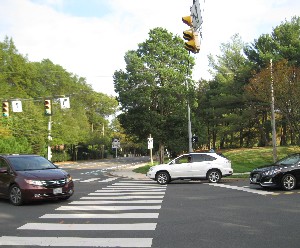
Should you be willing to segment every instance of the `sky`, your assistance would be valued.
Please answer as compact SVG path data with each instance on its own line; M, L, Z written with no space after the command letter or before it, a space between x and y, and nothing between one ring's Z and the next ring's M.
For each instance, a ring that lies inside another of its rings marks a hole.
M181 17L190 15L190 8L193 4L193 0L57 0L0 0L0 42L3 42L5 37L12 38L20 54L26 56L30 62L39 62L45 59L49 59L55 64L60 65L69 72L85 78L95 91L115 96L113 81L113 74L116 70L125 69L124 54L130 50L136 50L139 44L146 40L151 29L158 27L162 27L176 35L182 36L182 32L189 27L182 22ZM220 54L219 48L222 43L228 43L234 34L239 34L245 43L251 43L262 34L271 34L273 29L286 20L290 21L292 16L299 16L300 10L300 0L199 0L203 22L201 27L202 35L200 52L194 55L196 62L193 73L193 79L210 79L208 60L207 56Z

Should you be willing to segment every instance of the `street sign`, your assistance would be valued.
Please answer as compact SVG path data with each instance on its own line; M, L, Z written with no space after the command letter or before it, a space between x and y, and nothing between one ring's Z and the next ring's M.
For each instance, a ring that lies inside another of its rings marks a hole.
M70 104L69 97L64 97L66 98L60 98L60 102L61 108L62 109L70 108Z
M148 138L148 149L153 149L153 138Z
M112 143L112 147L113 149L120 148L120 140L117 138L113 138Z
M22 112L22 102L18 100L14 100L16 101L12 101L12 111L15 112Z
M203 21L202 19L200 5L199 0L193 0L193 4L190 10L191 12L192 19L194 32L195 31L198 30L201 26Z

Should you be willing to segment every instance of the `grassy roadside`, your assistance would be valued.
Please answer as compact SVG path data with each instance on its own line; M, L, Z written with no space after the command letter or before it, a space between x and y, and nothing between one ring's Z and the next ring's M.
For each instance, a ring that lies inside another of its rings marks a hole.
M253 148L233 149L227 150L222 151L222 154L226 157L231 160L234 173L242 173L249 172L256 168L260 166L271 164L273 161L273 151L272 147L260 147L258 148ZM300 147L296 146L290 146L288 147L277 147L277 154L278 160L290 154L300 152ZM150 162L149 164L135 169L134 172L146 174L151 166ZM154 161L154 165L158 164ZM246 174L245 177L249 177Z

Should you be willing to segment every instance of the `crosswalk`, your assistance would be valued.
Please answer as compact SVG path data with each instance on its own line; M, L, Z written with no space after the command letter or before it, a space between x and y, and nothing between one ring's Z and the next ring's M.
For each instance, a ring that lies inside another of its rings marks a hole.
M152 247L152 237L156 229L158 217L166 190L166 186L160 186L151 181L141 180L122 180L92 192L78 200L71 201L68 205L64 205L57 208L54 213L48 213L39 217L38 221L27 223L18 228L18 232L19 236L4 236L0 237L0 246L26 246L30 247L35 246L64 247L64 246L75 247ZM34 236L26 236L30 231L34 231L48 235L42 236L38 235ZM68 234L72 231L72 237ZM22 237L22 230L24 234Z

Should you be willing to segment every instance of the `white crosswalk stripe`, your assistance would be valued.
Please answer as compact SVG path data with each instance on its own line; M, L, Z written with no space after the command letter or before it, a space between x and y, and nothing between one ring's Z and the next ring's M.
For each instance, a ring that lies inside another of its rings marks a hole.
M131 248L140 247L152 247L152 238L85 238L79 237L81 238L75 237L24 237L8 236L4 236L0 238L0 245L15 246L30 246L28 247L36 246L40 246L57 247L55 246L64 247L133 247Z
M66 246L79 247L152 247L152 238L148 238L156 229L157 224L155 220L159 218L159 213L167 187L165 186L158 186L151 181L141 180L122 180L104 188L97 190L78 200L72 201L67 205L58 207L55 214L46 214L39 217L39 220L45 220L45 222L38 222L26 223L18 228L19 232L30 230L49 232L47 237L36 237L4 236L0 237L0 245L29 247L36 246L62 247ZM97 178L91 178L80 182L110 182L114 180L110 178L101 181ZM136 233L140 231L151 232L145 237L136 238ZM93 231L97 237L93 238L84 236L85 231ZM107 231L114 232L114 238L104 236L106 232L97 233L97 231ZM70 237L64 233L69 231L78 232L75 237ZM50 234L58 230L62 235L54 238ZM67 220L73 220L77 222L68 223ZM119 218L123 222L116 223ZM119 232L122 238L117 237ZM100 220L105 218L105 223ZM114 220L112 224L110 219ZM85 221L83 219L90 219Z
M134 218L134 219L138 218L145 219L158 218L159 213L122 213L102 214L88 214L84 213L86 214L46 214L40 217L40 218L57 219L64 218L79 219L83 218L84 220L85 218L92 219L104 219L108 218L115 219L121 218L119 219L127 218L129 219Z
M213 184L209 183L208 185L214 186L216 187L220 187L224 188L237 190L260 195L272 195L276 194L274 192L266 191L262 191L254 189L253 189L246 187L242 187L229 185L223 184Z

